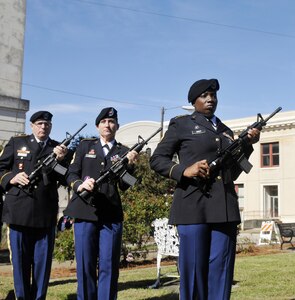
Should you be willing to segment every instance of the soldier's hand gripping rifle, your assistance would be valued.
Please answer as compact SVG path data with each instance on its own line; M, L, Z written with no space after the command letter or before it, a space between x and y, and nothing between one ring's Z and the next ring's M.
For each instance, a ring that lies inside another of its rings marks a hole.
M44 178L43 177L45 186L47 180L45 175L49 172L54 171L61 175L65 175L68 169L59 164L55 154L56 153L52 152L43 160L39 163L29 176L28 178L30 182L29 183L29 184L25 186L26 188L30 187L37 181L38 177L42 174ZM85 123L77 132L72 135L70 135L67 131L66 136L66 137L59 146L63 145L67 147L68 147L70 143L77 135L87 124ZM46 172L42 172L43 168Z
M134 145L116 161L116 163L111 166L108 170L102 171L99 178L95 180L95 185L93 190L91 191L84 190L78 194L80 197L88 202L87 199L94 193L95 193L100 185L105 182L116 181L122 179L124 183L129 184L127 185L132 186L136 183L137 179L127 172L126 167L127 163L128 165L128 161L127 154L133 150L140 153L144 146L148 144L151 139L163 129L160 128L155 132L148 138L144 140L141 136L138 136L138 142Z
M252 165L245 156L243 152L243 145L247 145L249 141L248 137L248 133L249 129L258 128L256 129L261 130L273 116L279 112L283 108L278 107L274 112L264 119L260 113L257 114L257 121L255 122L241 133L236 140L233 141L229 146L222 150L220 152L216 158L212 161L208 163L210 169L210 173L214 173L220 170L223 164L230 160L234 160L238 164L242 171L249 173L252 167Z

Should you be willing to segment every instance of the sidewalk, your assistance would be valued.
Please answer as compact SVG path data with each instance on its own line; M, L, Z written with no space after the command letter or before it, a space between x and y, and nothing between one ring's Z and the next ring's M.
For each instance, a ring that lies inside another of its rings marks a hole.
M12 266L9 260L9 252L6 248L5 250L0 250L0 277L5 276L12 275ZM76 276L75 272L74 271L76 267L76 265L75 261L71 262L72 261L68 261L60 263L58 261L54 260L53 259L52 265L52 269L51 273L54 274L63 273L59 271L62 270L71 270L73 274L72 276ZM69 277L69 272L68 272L66 277ZM60 277L62 276L57 276Z
M237 240L238 242L244 239L247 239L257 245L258 245L260 236L260 228L254 228L252 229L251 229L240 231L239 235L237 236Z
M73 276L75 276L76 261L72 261L74 262L68 261L60 263L58 261L54 260L53 259L52 266L52 274L61 277L64 272L64 271L61 270L69 270L66 277ZM252 243L258 245L260 234L260 230L261 229L257 228L255 229L245 230L240 232L237 238L238 243L244 243L246 239L247 240ZM6 276L10 274L12 275L12 267L9 260L9 251L7 250L0 250L0 276Z

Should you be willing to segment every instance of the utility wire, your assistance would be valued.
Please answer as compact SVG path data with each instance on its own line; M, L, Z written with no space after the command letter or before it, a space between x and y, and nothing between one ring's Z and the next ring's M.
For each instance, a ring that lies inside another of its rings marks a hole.
M137 13L152 15L169 18L198 23L202 23L221 27L225 27L231 29L246 31L259 33L264 34L271 35L288 38L295 38L295 35L288 34L268 31L257 29L245 27L226 24L208 21L206 20L183 17L161 13L137 9L114 5L91 1L89 0L67 0L69 1L73 1L91 5L110 7L111 8L125 10Z
M131 105L149 107L161 108L163 106L149 104L135 103L125 101L121 100L118 100L96 96L82 94L63 90L51 88L37 85L28 83L21 83L17 81L7 79L3 78L0 77L0 81L1 80L12 82L26 86L27 86L40 89L58 93L66 94L80 97L98 100L109 101L117 103L129 104ZM165 108L166 110L171 109L179 108L182 106L178 106L178 107Z

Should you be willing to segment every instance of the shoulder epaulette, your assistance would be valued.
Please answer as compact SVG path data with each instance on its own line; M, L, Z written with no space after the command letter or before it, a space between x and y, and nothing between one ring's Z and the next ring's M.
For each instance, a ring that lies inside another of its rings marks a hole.
M175 116L174 119L176 119L188 116L190 115L187 114L183 115Z
M122 147L130 148L130 147L121 143L117 143L117 146Z
M94 137L92 138L83 138L81 141L81 142L86 141L93 141L99 139Z
M23 133L21 134L19 134L14 136L15 138L20 137L26 137L30 135Z

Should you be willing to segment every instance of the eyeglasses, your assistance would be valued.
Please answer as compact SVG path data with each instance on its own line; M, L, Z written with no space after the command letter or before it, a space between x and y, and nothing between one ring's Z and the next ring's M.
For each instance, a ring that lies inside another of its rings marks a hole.
M39 121L32 124L34 124L34 125L40 128L44 125L45 128L48 128L52 126L52 124L53 123L44 121L42 122L43 121Z

